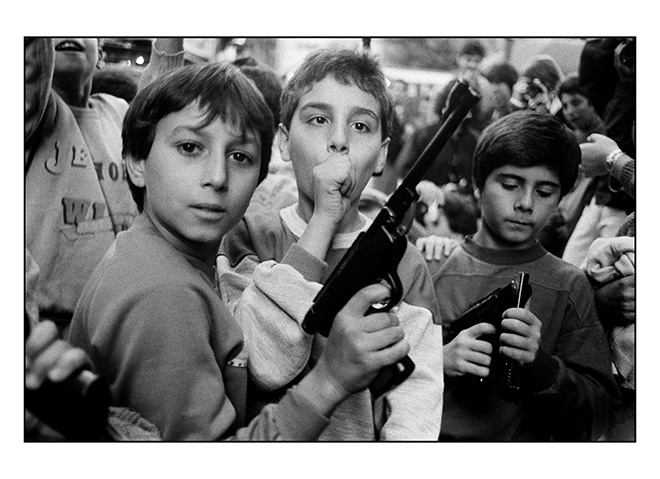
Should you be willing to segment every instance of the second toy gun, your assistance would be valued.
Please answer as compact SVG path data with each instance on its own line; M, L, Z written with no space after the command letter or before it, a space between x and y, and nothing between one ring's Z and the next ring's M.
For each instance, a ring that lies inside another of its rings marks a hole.
M480 323L486 322L492 324L496 327L496 333L481 337L493 345L493 352L489 375L485 378L473 376L469 376L465 379L472 382L471 386L479 393L484 393L495 388L500 398L508 402L519 403L521 385L520 366L513 360L498 353L501 330L502 315L507 309L518 307L522 308L531 296L532 292L529 282L529 273L520 272L517 278L512 279L510 283L494 291L471 306L460 317L453 321L447 329L447 335L444 342L452 340L462 331Z
M408 243L406 235L410 225L407 217L410 208L419 198L416 187L426 171L480 97L466 82L457 81L450 93L446 109L442 116L440 128L367 230L359 235L333 271L316 297L302 324L303 330L310 334L318 333L327 337L336 315L359 290L369 285L384 282L391 288L390 296L386 304L379 307L374 305L366 312L388 311L401 301L403 293L401 282L397 274L397 268ZM404 381L413 372L415 365L407 355L402 361L382 369L369 388L373 396L377 397Z

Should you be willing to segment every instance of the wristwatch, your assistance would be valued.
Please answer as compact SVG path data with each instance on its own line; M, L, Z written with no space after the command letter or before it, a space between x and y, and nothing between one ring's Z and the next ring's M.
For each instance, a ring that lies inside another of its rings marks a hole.
M606 160L606 167L609 174L611 174L614 163L618 158L624 154L621 149L616 149L607 155Z

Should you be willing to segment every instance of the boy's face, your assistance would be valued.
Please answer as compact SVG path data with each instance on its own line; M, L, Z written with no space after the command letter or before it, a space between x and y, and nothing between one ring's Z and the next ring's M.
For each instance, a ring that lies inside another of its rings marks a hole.
M223 235L236 225L243 216L258 181L261 156L261 142L259 137L249 131L244 134L217 118L207 126L201 127L204 122L204 112L194 103L180 111L167 115L157 123L152 147L146 160L128 160L130 178L137 187L145 187L144 211L167 240L180 250L205 260L213 260Z
M350 198L353 201L358 199L373 173L382 170L385 161L389 139L382 140L380 105L376 98L353 84L344 85L336 81L331 75L316 84L302 96L294 113L288 130L281 126L279 147L283 160L292 162L300 197L314 199L313 182L313 169L333 155L346 154L354 168L355 176Z
M480 55L472 54L463 54L458 57L457 62L460 71L464 73L475 73L478 69L480 64L483 59Z
M474 238L477 243L483 246L496 249L517 249L531 246L557 206L560 198L560 184L558 175L545 166L523 167L506 165L492 171L486 180L481 193L481 204L482 222Z
M563 93L560 98L563 112L568 122L575 128L582 130L589 128L590 123L595 113L595 111L587 98L582 95L575 93Z

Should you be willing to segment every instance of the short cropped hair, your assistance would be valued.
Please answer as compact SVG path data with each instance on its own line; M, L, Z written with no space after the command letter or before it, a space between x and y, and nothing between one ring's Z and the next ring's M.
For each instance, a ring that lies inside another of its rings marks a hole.
M459 52L459 56L466 55L471 55L478 56L482 58L486 56L486 52L485 48L481 42L477 40L469 40L464 43Z
M569 192L576 181L581 154L578 142L574 135L559 119L548 113L529 110L521 110L506 115L485 128L476 145L473 157L473 183L481 190L491 172L500 167L507 165L522 167L545 166L557 173L560 183L561 197Z
M239 128L243 131L252 130L261 137L261 156L259 182L267 175L274 134L272 114L262 95L253 83L234 66L226 63L202 63L184 66L159 77L137 94L125 115L122 131L122 158L130 157L140 160L147 158L152 147L158 122L168 115L177 112L199 100L200 109L206 111L205 126L219 118L224 122ZM129 175L128 180L131 193L139 211L143 211L144 189L136 186L132 183Z
M392 125L392 101L386 87L386 79L377 59L368 52L346 49L321 49L310 54L286 84L283 91L280 102L281 112L281 123L289 129L295 111L302 96L308 92L314 85L330 75L341 84L354 84L377 100L380 106L381 126L383 140L390 136Z

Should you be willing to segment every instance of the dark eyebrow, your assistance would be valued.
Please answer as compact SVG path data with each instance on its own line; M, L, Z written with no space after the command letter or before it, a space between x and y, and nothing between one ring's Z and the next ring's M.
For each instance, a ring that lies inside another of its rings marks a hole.
M301 112L308 109L316 109L324 111L328 111L332 109L331 108L329 104L321 102L310 102L301 106L300 110Z
M508 179L517 181L518 182L523 183L527 180L524 177L517 175L509 173L500 173L496 176L501 180L505 180ZM560 184L556 182L552 181L543 181L536 183L535 187L536 186L546 186L556 188L560 188Z
M229 132L234 141L244 145L253 144L259 145L261 141L261 137L246 129L239 133L235 133L232 128ZM213 136L213 133L203 131L209 126L202 123L197 124L185 124L177 125L172 131L172 133L187 132L205 137L208 136Z
M300 111L302 112L308 109L317 109L326 112L331 111L332 109L331 105L327 103L321 102L309 102L300 107ZM377 113L372 110L368 108L356 106L352 108L351 112L351 116L360 115L366 115L371 116L374 120L378 121L380 117Z

